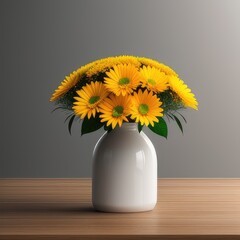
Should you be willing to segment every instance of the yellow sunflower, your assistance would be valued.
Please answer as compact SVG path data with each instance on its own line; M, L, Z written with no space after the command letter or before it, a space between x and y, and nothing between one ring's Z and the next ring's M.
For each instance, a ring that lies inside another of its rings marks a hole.
M195 96L188 87L182 80L175 76L171 76L169 79L170 88L177 94L182 101L184 105L184 106L193 108L194 109L198 110L198 103L195 97Z
M137 57L137 58L143 65L148 66L154 67L158 69L162 72L163 72L167 75L171 75L178 76L176 72L168 66L155 60L149 58L141 57Z
M121 64L131 64L138 68L139 68L141 64L137 59L136 57L132 56L117 56L115 57L111 57L105 58L98 60L94 61L93 64L86 72L87 77L90 77L101 72L105 72L109 69L116 65Z
M100 82L91 82L91 84L88 84L81 89L82 90L77 91L78 96L80 97L75 97L73 98L77 101L74 103L73 109L78 116L82 119L86 116L87 116L89 120L91 116L95 117L97 111L98 113L99 111L99 105L102 101L103 99L107 97L108 93L108 92L104 85Z
M156 93L157 92L162 92L168 89L168 76L163 72L162 72L154 67L146 66L148 67L144 66L140 70L140 72L142 76L142 87L146 87L147 89L152 91Z
M140 89L137 94L135 91L133 98L133 104L131 108L131 119L133 119L137 122L140 122L142 126L144 123L147 127L150 123L153 127L154 126L154 122L160 121L156 118L163 116L162 111L163 113L163 109L161 107L162 103L153 92L149 92L146 89L143 93Z
M50 99L50 101L54 101L56 100L66 93L73 87L74 87L79 80L79 73L75 71L72 73L63 80L61 84L55 91L52 95Z
M139 72L135 66L131 64L118 64L120 65L115 65L109 72L105 72L108 77L103 78L105 79L105 85L109 91L113 92L116 96L122 95L124 96L133 92L134 89L136 89L140 82L141 76Z
M110 96L103 101L100 105L100 111L102 114L100 115L101 121L102 122L107 122L106 126L112 125L113 130L115 128L117 124L121 127L123 122L124 121L128 122L127 116L130 114L131 99L130 96L117 96L113 94L110 95Z

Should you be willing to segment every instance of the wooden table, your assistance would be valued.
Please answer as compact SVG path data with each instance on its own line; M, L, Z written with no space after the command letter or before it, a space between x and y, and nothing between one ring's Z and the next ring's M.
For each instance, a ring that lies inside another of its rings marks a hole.
M94 211L91 204L91 179L0 179L0 239L22 239L27 240L32 239L36 240L41 239L66 239L70 240L83 239L100 239L104 240L117 239L133 239L137 240L148 239L240 239L240 179L159 179L158 186L158 202L156 207L153 211L141 213L104 213Z

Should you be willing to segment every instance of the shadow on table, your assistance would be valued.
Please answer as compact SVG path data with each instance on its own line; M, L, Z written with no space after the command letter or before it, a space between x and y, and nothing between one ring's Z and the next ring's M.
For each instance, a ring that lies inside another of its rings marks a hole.
M68 213L72 215L74 214L79 215L79 214L90 215L96 213L96 210L90 205L88 205L80 206L75 203L71 206L68 202L68 205L64 204L52 204L54 203L49 204L39 203L40 204L34 203L29 204L27 203L13 203L9 204L1 204L0 209L0 211L3 215L4 213L25 214L42 214L51 213L51 212L55 214L68 214Z
M95 210L91 204L87 203L80 203L82 204L74 203L29 203L24 202L20 203L1 203L0 208L1 215L8 215L12 213L12 214L17 215L36 215L36 214L40 216L42 215L46 215L50 213L52 213L56 216L57 215L71 216L76 215L82 215L86 216L95 215L96 217L96 211L99 215L100 216L104 214L104 215L111 214L111 216L115 214L117 215L120 213L112 213L102 212ZM134 213L137 214L142 214L140 213ZM126 213L121 213L124 214L128 214Z

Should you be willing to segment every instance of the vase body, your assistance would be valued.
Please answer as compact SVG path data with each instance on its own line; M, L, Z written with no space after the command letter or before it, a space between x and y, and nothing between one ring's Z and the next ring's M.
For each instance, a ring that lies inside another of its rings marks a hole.
M138 132L137 124L133 123L124 123L122 127L118 127L109 133L105 133L99 140L96 145L93 152L92 201L93 205L96 210L108 212L136 212L152 210L155 206L157 201L157 157L155 149L152 143L143 131Z

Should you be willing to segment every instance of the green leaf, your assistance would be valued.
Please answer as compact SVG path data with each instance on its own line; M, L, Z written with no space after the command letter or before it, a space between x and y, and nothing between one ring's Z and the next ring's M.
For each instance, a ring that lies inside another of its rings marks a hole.
M153 126L149 124L149 126L148 126L150 130L159 135L166 138L167 140L168 132L168 128L166 123L164 119L160 117L158 118L159 122L155 122L154 125L155 126Z
M55 108L50 112L52 113L59 109L61 109L65 110L67 109L61 106Z
M187 122L187 121L185 117L180 113L178 111L178 113L183 119L186 124Z
M74 115L73 113L69 115L69 117L68 115L64 121L64 123L71 117Z
M81 134L82 135L95 131L101 128L104 124L100 122L100 120L99 116L95 116L97 117L91 117L89 120L86 116L84 119L82 123Z
M141 132L144 126L145 125L141 125L140 121L138 124L138 128L139 134Z
M112 129L111 125L108 126L104 125L104 130L108 132L111 132L112 130Z
M71 136L71 129L73 121L75 117L75 115L73 115L70 119L68 125L68 129Z
M177 124L183 134L183 129L182 125L180 121L176 116L172 114L174 118L175 119Z
M167 113L168 118L169 117L174 121L175 121L174 117L171 115L169 114L171 113Z

